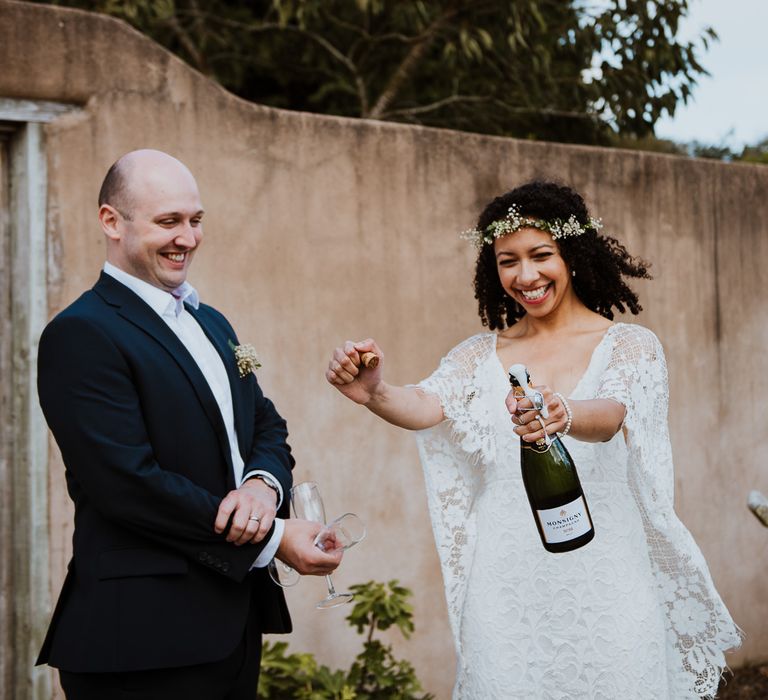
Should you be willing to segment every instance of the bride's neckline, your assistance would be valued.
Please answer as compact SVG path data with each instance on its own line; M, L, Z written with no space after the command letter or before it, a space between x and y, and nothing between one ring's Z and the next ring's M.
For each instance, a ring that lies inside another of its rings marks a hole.
M582 373L577 381L575 386L567 392L562 392L566 397L571 398L576 395L584 380L589 374L598 354L598 351L610 336L613 330L618 327L626 324L618 322L610 325L604 332L590 354L590 358L585 369ZM492 331L489 335L493 335L493 355L495 363L502 373L506 381L508 381L507 371L502 363L498 353L498 342L499 334Z

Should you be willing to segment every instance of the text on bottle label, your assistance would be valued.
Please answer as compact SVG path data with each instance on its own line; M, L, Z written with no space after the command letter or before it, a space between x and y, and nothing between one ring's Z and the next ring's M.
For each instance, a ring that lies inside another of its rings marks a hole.
M544 534L544 538L547 543L552 544L570 541L588 532L592 527L583 497L581 496L569 503L555 508L536 511Z

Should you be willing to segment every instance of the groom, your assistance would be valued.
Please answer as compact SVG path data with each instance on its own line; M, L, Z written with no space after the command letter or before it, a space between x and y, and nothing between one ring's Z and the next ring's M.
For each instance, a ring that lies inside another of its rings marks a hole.
M106 262L97 284L49 323L40 340L38 389L43 412L63 455L68 490L75 507L73 557L38 662L57 667L68 700L120 699L251 700L255 697L263 632L288 632L292 627L281 589L272 583L265 567L275 555L303 574L327 574L339 564L341 553L325 553L312 545L320 524L287 519L293 464L285 422L263 394L247 360L238 365L235 349L240 341L221 313L199 302L196 290L185 280L202 238L203 209L195 179L183 163L160 151L141 150L124 155L108 172L99 195L99 220L106 239Z

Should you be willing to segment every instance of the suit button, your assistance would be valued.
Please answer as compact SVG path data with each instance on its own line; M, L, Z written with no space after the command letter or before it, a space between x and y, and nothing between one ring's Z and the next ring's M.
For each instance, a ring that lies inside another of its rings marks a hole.
M221 566L221 570L225 573L229 571L230 567L230 566L228 562L224 562Z

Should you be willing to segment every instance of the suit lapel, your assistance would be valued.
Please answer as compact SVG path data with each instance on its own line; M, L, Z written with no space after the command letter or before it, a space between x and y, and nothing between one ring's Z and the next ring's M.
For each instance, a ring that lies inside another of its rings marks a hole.
M138 295L110 276L103 273L93 290L109 304L115 307L118 314L143 331L166 350L188 378L217 436L227 463L227 480L230 485L234 484L233 468L226 429L219 407L207 381L199 367L181 341L157 313L152 310Z
M245 459L241 442L247 433L245 422L245 412L242 399L242 392L244 379L240 377L234 355L234 349L229 345L230 341L234 342L235 338L230 338L218 331L215 325L211 324L203 313L189 305L185 304L187 310L198 323L220 356L227 373L232 398L235 429L241 454Z

